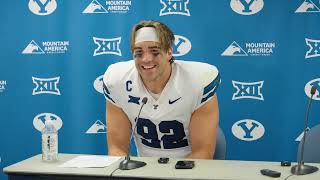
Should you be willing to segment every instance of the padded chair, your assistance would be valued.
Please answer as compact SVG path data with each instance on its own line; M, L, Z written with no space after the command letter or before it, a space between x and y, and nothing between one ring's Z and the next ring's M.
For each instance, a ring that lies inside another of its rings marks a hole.
M226 139L224 134L221 128L219 127L218 129L216 142L216 146L215 153L213 157L213 159L215 159L224 160L226 156Z
M304 151L304 162L311 163L320 163L320 124L319 124L315 126L308 131L307 131L306 135ZM298 159L299 161L300 157L302 143L300 140L297 157L297 161Z

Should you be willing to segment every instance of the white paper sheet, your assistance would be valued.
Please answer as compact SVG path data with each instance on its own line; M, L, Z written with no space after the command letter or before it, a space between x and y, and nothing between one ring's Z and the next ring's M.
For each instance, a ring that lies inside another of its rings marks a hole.
M59 167L68 168L99 168L108 166L117 161L122 157L114 156L107 156L89 155L81 155L83 156L78 156L60 165Z

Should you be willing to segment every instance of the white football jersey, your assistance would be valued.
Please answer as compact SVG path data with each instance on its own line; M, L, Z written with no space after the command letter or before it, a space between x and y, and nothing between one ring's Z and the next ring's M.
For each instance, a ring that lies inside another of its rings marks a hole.
M191 149L189 139L189 124L192 113L212 98L215 93L220 82L220 77L216 67L205 63L175 60L172 64L172 70L170 78L157 100L153 98L144 85L135 67L134 60L116 63L109 66L103 77L104 95L109 102L122 109L127 115L132 125L132 130L136 125L136 129L134 133L138 154L142 156L171 157L185 157L191 153ZM142 104L141 100L145 97L149 99L142 109L139 120L136 122L137 115Z

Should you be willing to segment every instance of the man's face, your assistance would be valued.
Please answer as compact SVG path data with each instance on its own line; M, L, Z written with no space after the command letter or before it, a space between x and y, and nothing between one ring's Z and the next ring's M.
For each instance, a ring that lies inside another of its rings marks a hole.
M161 49L160 45L158 42L149 41L145 41L138 43L135 45L133 55L135 60L135 64L138 71L140 75L144 81L158 81L162 79L160 78L167 78L164 76L165 72L170 72L171 65L170 64L169 60L171 59L172 55L172 49L168 49L168 53Z

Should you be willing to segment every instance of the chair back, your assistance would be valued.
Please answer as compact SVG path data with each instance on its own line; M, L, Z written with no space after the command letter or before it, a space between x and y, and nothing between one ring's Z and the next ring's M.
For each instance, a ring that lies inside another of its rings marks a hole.
M311 163L320 163L320 124L319 124L315 126L308 131L307 131L306 135L304 151L304 162ZM299 162L300 157L302 142L300 141L298 150L297 159Z
M213 159L217 159L224 160L226 156L226 139L224 134L221 128L219 126L218 129L216 143L216 147L215 152L213 158Z

